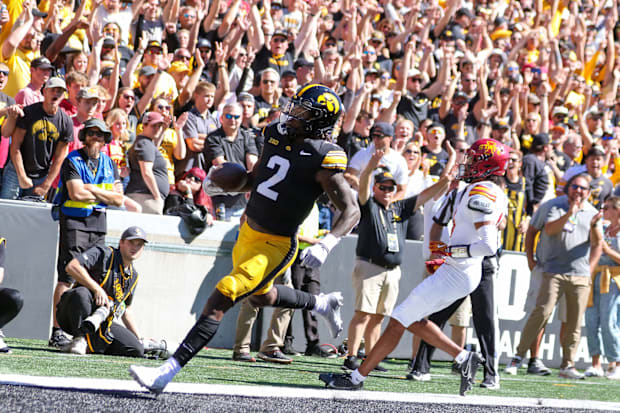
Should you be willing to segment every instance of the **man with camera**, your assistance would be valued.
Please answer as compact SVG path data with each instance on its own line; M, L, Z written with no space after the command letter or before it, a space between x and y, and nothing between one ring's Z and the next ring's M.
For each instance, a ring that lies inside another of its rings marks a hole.
M113 161L105 154L101 152L102 147L111 141L111 132L102 120L91 118L85 122L78 136L84 147L69 154L62 165L58 192L53 202L59 210L60 233L57 270L58 280L54 294L54 326L49 345L56 347L68 346L69 341L62 333L56 319L56 307L62 295L70 288L73 280L66 270L67 264L82 252L96 245L103 245L105 234L107 230L105 210L108 205L121 206L123 202L123 194L118 171Z
M89 353L135 357L143 357L144 349L131 310L134 292L139 276L133 265L134 261L140 257L147 241L145 231L138 227L133 226L126 229L122 234L118 249L97 244L71 260L66 267L66 273L76 280L76 286L63 295L58 305L57 316L60 326L75 337L69 345L63 348L64 352L82 355ZM125 326L116 322L114 318L121 318Z

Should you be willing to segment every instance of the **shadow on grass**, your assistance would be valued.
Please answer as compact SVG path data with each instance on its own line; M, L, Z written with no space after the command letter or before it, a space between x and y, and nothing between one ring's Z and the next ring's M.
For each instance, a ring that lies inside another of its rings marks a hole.
M25 350L29 351L46 352L50 353L61 354L60 350L58 348L50 347L26 346L28 345L16 345L14 344L9 346L13 350Z

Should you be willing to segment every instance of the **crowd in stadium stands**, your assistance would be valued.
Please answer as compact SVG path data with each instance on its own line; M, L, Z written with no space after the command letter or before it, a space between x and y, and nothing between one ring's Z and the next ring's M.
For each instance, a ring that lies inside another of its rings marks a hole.
M351 163L345 175L352 188L358 188L362 150L375 145L369 131L378 121L393 125L389 163L398 165L395 199L416 195L439 179L454 150L463 154L476 139L491 137L513 148L505 188L510 201L503 241L504 249L525 252L529 220L542 204L567 192L565 182L581 172L590 175L589 203L596 208L617 208L616 200L606 204L607 199L620 193L620 95L620 24L616 0L136 0L5 0L0 13L0 119L2 123L0 144L1 198L53 201L63 163L69 153L84 146L78 134L90 118L104 120L112 136L102 150L112 159L123 187L123 210L163 215L168 197L204 205L213 219L239 220L247 203L245 195L206 196L197 186L212 166L234 161L252 170L263 148L261 128L277 119L299 87L311 83L325 84L337 92L346 108L332 139L345 149ZM591 350L620 362L618 314L609 314L619 301L615 234L617 217L609 215L609 251L605 278L605 288L595 288L595 297L606 296L602 329L604 346L589 325ZM420 240L425 232L422 208L410 218L408 236ZM321 228L328 229L333 212L328 202L319 202ZM595 364L593 374L602 375L600 364ZM595 326L598 317L587 317ZM611 372L620 379L620 368Z

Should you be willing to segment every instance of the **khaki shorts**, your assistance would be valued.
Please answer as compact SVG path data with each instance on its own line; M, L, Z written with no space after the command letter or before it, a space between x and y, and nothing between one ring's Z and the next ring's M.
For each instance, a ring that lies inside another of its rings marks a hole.
M457 327L469 327L471 315L471 300L469 294L448 320L449 325Z
M530 284L524 308L525 313L529 315L535 308L542 281L543 272L541 267L537 265L531 272ZM562 323L566 323L567 316L566 299L564 293L558 300L556 311L556 318Z
M399 283L401 275L401 271L399 266L392 269L388 269L356 258L355 268L352 275L353 287L355 291L355 310L369 314L390 315L395 306L399 290Z

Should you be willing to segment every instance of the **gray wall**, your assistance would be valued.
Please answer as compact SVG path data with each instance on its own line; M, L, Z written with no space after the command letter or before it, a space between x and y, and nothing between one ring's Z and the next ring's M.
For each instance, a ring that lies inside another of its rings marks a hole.
M179 218L114 211L109 211L107 244L116 245L123 230L130 225L140 225L149 235L149 243L143 255L135 264L141 276L134 302L134 309L141 333L144 337L163 338L172 343L180 342L199 316L203 306L218 280L232 268L231 253L237 233L237 226L218 222L199 237L194 239L188 236ZM48 207L24 202L0 201L0 235L8 239L8 248L4 286L20 289L26 300L24 308L17 318L3 329L8 337L48 339L51 327L51 301L55 278L55 267L58 227L50 218ZM525 257L521 254L506 253L502 257L495 291L500 323L499 349L501 363L507 363L519 341L520 333L526 319L523 308L530 278ZM345 326L344 334L336 340L330 337L323 323L319 323L321 341L338 346L346 335L346 327L353 314L354 295L351 289L351 275L353 268L356 236L349 236L342 240L330 255L321 270L323 292L342 291L345 301L342 313ZM421 243L407 241L400 287L399 302L421 281L423 268ZM561 360L559 342L559 325L554 315L544 337L542 356L549 365L558 366ZM237 312L236 306L227 313L217 334L208 346L232 349ZM410 358L412 335L407 332L391 356L400 358ZM255 342L260 342L269 324L271 309L265 309L255 326ZM300 314L294 314L295 347L304 351L305 341ZM580 367L590 361L584 336L582 338L577 361ZM468 343L476 344L473 328L468 330ZM446 358L445 354L438 353L437 358Z

